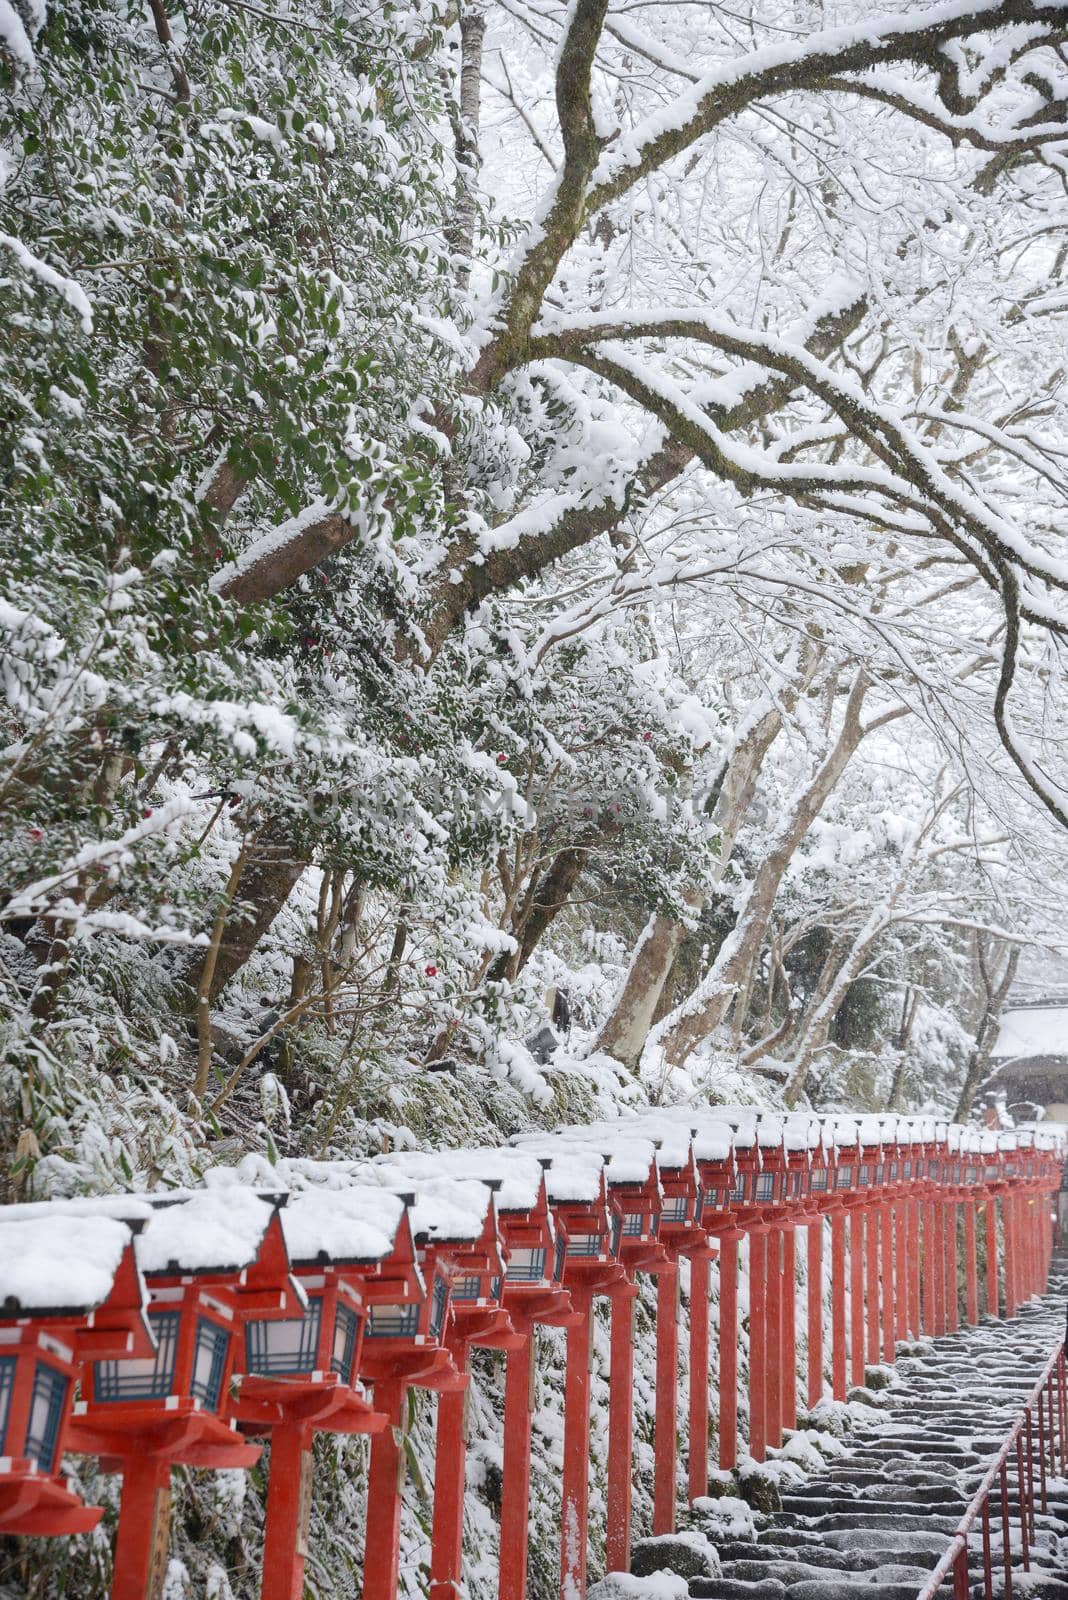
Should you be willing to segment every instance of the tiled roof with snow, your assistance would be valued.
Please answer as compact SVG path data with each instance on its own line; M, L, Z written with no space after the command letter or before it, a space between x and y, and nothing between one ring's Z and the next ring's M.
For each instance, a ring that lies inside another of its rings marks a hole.
M1036 1056L1068 1058L1068 1005L1054 1006L1033 1006L1005 1009L1001 1015L998 1036L992 1051L993 1058L1001 1060Z

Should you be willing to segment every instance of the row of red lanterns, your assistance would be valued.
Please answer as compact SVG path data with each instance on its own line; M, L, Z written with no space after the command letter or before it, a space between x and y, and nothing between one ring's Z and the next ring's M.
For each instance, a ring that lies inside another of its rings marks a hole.
M506 1351L500 1600L523 1600L526 1583L535 1327L566 1328L560 1592L581 1597L586 1587L593 1309L598 1297L611 1303L607 1523L607 1569L629 1567L633 1444L633 1311L638 1273L657 1277L654 1532L671 1532L676 1516L679 1263L690 1263L690 1384L688 1485L691 1500L706 1492L709 1462L709 1300L712 1263L719 1272L719 1465L738 1463L738 1249L746 1241L749 1286L748 1453L759 1461L798 1420L795 1231L806 1229L807 1403L824 1392L822 1237L830 1219L832 1296L830 1367L836 1399L905 1336L951 1331L958 1323L957 1213L963 1208L965 1318L978 1320L977 1226L985 1228L987 1311L999 1314L996 1204L1001 1203L1003 1303L1006 1315L1045 1285L1051 1249L1048 1196L1061 1185L1065 1150L1052 1135L991 1136L906 1121L793 1118L685 1110L535 1136L505 1150L402 1155L356 1164L302 1162L216 1173L207 1189L0 1208L0 1533L69 1535L91 1529L102 1513L79 1502L61 1475L63 1450L93 1455L123 1477L112 1600L157 1600L167 1562L171 1466L249 1467L259 1456L258 1436L272 1440L262 1588L263 1600L300 1600L312 1488L311 1443L315 1431L371 1434L364 1600L396 1600L408 1388L438 1393L431 1565L431 1600L460 1600L465 1479L464 1399L472 1346Z

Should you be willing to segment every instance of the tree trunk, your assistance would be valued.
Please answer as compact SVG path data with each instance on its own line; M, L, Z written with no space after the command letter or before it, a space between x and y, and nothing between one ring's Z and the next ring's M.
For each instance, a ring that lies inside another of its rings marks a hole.
M785 821L773 845L759 865L734 929L724 942L708 974L690 997L657 1028L654 1037L669 1065L680 1065L724 1020L737 988L758 956L781 880L794 854L867 731L860 719L860 710L871 682L862 670L852 683L838 735Z
M462 289L468 286L476 215L477 179L480 162L478 142L482 55L486 21L485 11L479 0L469 0L464 7L460 23L461 61L459 98L453 122L453 129L457 174L455 212L448 232L449 244L459 258L456 268L457 283Z
M278 818L266 821L251 845L238 896L226 923L216 957L208 995L213 1002L226 985L244 966L277 917L309 863L304 859L303 852L294 846L287 825ZM185 975L193 987L198 988L202 964L198 963L196 968Z
M886 1108L889 1112L901 1110L904 1086L904 1072L907 1059L907 1052L921 997L919 989L906 986L902 1007L902 1014L895 1042L896 1061Z
M997 1035L1000 1013L1016 975L1021 953L1017 945L1009 953L999 979L991 971L983 933L977 936L977 958L985 996L983 1013L979 1023L954 1116L954 1121L963 1122L971 1113L976 1093L988 1070L992 1051Z
M636 947L624 982L594 1047L611 1055L633 1070L637 1065L687 930L686 925L657 912L649 921ZM741 734L727 765L712 811L713 824L719 828L720 848L716 880L721 878L733 851L737 836L753 797L763 760L782 727L782 706L792 703L791 697L783 695L781 704L762 711ZM694 915L699 915L705 904L705 895L694 889L683 896ZM811 671L807 660L802 670L802 682Z
M622 989L596 1041L595 1049L607 1053L632 1070L637 1068L662 993L686 932L685 924L661 913L654 913L636 945ZM696 892L687 898L697 912L703 906L703 896Z

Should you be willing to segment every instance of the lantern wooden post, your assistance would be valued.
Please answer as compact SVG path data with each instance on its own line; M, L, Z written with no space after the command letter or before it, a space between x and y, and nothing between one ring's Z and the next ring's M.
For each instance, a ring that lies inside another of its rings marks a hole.
M499 1556L499 1600L522 1600L526 1592L534 1371L534 1332L528 1327L521 1343L507 1353L504 1404L504 1459Z
M921 1247L921 1222L924 1212L923 1200L914 1194L908 1203L908 1330L916 1340L924 1330L924 1321L919 1290L923 1276L923 1251Z
M738 1329L738 1244L744 1235L741 1229L730 1229L720 1235L719 1274L720 1278L719 1326L719 1465L722 1470L732 1470L737 1464Z
M783 1278L782 1251L783 1229L773 1225L767 1234L765 1246L765 1290L764 1397L765 1447L782 1448L782 1375L784 1360L783 1327Z
M755 1461L763 1462L766 1451L766 1320L767 1242L769 1230L766 1224L758 1223L748 1230L749 1246L749 1454Z
M574 1600L585 1595L586 1584L589 1471L590 1373L592 1354L592 1296L583 1286L572 1289L574 1318L567 1330L565 1377L560 1590L562 1600Z
M403 1378L393 1376L376 1380L374 1387L375 1410L386 1418L386 1427L371 1438L367 1494L366 1526L369 1531L365 1542L363 1600L396 1600L399 1575L400 1522L403 1483L406 1469L402 1428L407 1384Z
M1011 1318L1017 1309L1016 1284L1017 1255L1015 1233L1015 1196L1008 1188L1002 1195L1003 1270L1005 1311L1006 1318Z
M934 1232L933 1237L933 1275L934 1331L936 1335L943 1335L947 1329L946 1296L946 1247L945 1206L940 1193L934 1202L933 1211Z
M865 1286L867 1317L866 1351L868 1364L874 1365L879 1362L881 1351L880 1292L880 1263L879 1236L880 1208L877 1204L865 1208L866 1280Z
M952 1198L946 1206L947 1220L946 1230L947 1248L947 1332L957 1332L960 1326L958 1273L959 1269L958 1238L958 1204L956 1198Z
M781 1404L782 1429L796 1429L798 1405L797 1392L796 1284L796 1238L794 1226L790 1225L782 1230L782 1290L781 1313L783 1370Z
M814 1407L823 1397L823 1216L808 1223L806 1231L806 1298L807 1320L807 1378L806 1401L809 1408Z
M847 1317L846 1222L845 1208L840 1206L831 1214L832 1250L832 1393L836 1400L844 1401L847 1393L847 1372L848 1350Z
M966 1291L966 1319L971 1326L978 1323L978 1287L976 1221L978 1202L969 1198L964 1204L964 1244Z
M313 1433L310 1425L293 1422L272 1429L263 1554L262 1600L301 1600L306 1552L307 1522L310 1505L312 1461L311 1454Z
M922 1301L921 1326L923 1334L930 1336L937 1333L936 1300L937 1255L936 1242L935 1203L929 1190L924 1199L922 1211L923 1229L922 1252Z
M461 1600L463 1518L466 1483L466 1450L465 1423L468 1350L466 1342L458 1341L452 1350L458 1376L463 1382L438 1394L434 1472L430 1583L429 1600ZM369 1517L368 1528L375 1527Z
M864 1242L865 1212L859 1205L850 1212L850 1342L851 1363L850 1378L853 1386L863 1385L866 1373L865 1352L865 1269Z
M159 1600L166 1571L169 1536L171 1496L169 1463L145 1460L136 1473L124 1476L114 1554L114 1572L110 1600Z
M991 1193L984 1202L986 1251L986 1298L988 1315L997 1318L999 1309L997 1221L996 1198Z
M660 1268L657 1275L656 1316L657 1320L654 1431L654 1492L652 1518L653 1535L669 1534L675 1531L677 1451L677 1420L678 1320L679 1278L677 1260Z
M899 1196L892 1207L895 1248L894 1278L895 1286L895 1340L898 1344L908 1339L910 1332L910 1310L908 1227L909 1201L907 1197Z
M688 1419L688 1453L687 1468L688 1498L691 1503L708 1493L709 1419L709 1297L710 1263L716 1257L713 1249L694 1250L690 1255L690 1319Z
M629 1572L631 1529L633 1426L633 1313L639 1290L631 1281L623 1281L611 1290L611 1313L606 1528L606 1571Z
M882 1297L882 1360L887 1363L892 1363L895 1357L897 1308L894 1275L894 1206L892 1202L884 1202L880 1207L880 1230Z

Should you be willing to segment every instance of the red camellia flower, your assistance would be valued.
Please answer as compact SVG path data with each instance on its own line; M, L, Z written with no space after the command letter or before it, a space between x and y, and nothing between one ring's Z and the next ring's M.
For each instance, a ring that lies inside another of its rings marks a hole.
M142 812L142 816L146 819L151 818L153 812L151 808L144 808Z
M39 827L32 827L28 829L28 837L35 842L38 842L44 838L44 830Z
M428 964L425 968L425 975L432 978L437 975L437 970L436 966L432 964Z

